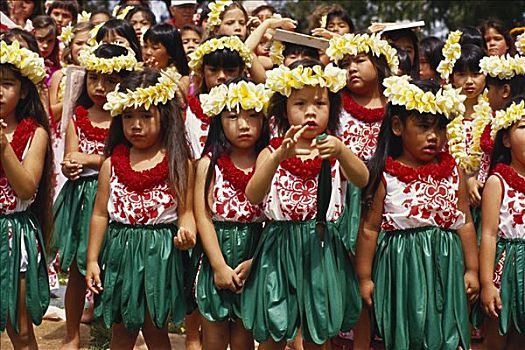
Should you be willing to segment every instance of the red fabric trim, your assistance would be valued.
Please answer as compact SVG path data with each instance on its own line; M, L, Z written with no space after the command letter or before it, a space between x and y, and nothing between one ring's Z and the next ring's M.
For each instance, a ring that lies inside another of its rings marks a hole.
M100 142L104 142L106 139L110 128L102 128L93 126L88 116L88 112L85 108L81 106L77 106L75 109L76 120L75 121L76 126L82 130L88 140L93 141Z
M343 107L350 115L356 119L366 123L374 123L383 120L385 109L382 107L370 109L362 106L357 103L350 95L346 90L342 94L342 101Z
M35 119L31 117L27 117L18 123L14 132L12 142L11 140L10 144L19 161L23 161L22 160L23 153L27 146L29 139L32 138L35 132L39 125ZM0 177L4 177L4 172L0 160Z
M525 193L525 178L516 172L511 166L502 163L498 163L495 168L493 172L499 174L513 189L522 193Z
M438 163L434 163L414 168L407 166L400 162L388 156L385 167L385 171L391 175L396 177L403 182L408 183L418 179L425 179L430 176L438 180L451 176L453 170L456 165L454 158L448 153L443 152L438 155Z
M193 113L204 125L208 126L211 122L211 118L204 114L199 99L196 97L191 95L189 96L188 97L188 104L190 108L190 109Z
M245 192L247 184L253 175L255 168L253 168L249 173L245 173L242 169L237 168L229 156L223 153L217 160L217 164L221 170L224 178L229 182L230 182L235 189L240 191Z
M494 141L491 137L491 123L489 123L484 129L480 139L480 146L483 151L488 154L491 154L494 146Z

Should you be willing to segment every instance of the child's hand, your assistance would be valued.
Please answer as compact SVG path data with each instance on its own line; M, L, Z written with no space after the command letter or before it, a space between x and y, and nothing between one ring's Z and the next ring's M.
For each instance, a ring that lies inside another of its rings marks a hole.
M329 135L322 140L313 139L311 146L317 148L319 153L319 157L324 160L325 159L333 158L334 157L338 158L341 153L341 150L344 146L341 141L337 138L333 136Z
M181 226L178 230L176 237L174 237L174 244L178 249L182 250L186 250L195 246L196 242L196 235L187 229Z
M325 38L326 39L331 39L337 36L337 37L341 36L337 33L332 32L324 28L316 28L312 30L312 36L316 36Z
M368 280L359 282L360 293L362 298L364 302L367 307L372 307L373 301L374 282L370 279Z
M254 16L250 16L248 22L246 23L246 27L249 29L254 29L258 27L261 23L260 19L258 17Z
M214 271L214 283L218 289L228 289L236 293L241 290L243 282L239 277L237 273L228 265L224 264L222 268Z
M494 285L490 285L492 286L482 288L481 295L481 302L484 310L487 315L497 320L499 316L498 312L502 309L502 304L501 299L499 293L497 289Z
M6 127L7 129L7 125L2 118L1 120L0 118L0 151L3 151L5 146L10 142L8 141L5 132Z
M100 294L103 290L102 284L100 278L100 268L97 262L89 262L87 263L86 272L86 276L85 278L87 286L92 292L96 294Z
M466 271L464 277L465 287L466 293L470 303L474 302L479 296L479 290L480 288L478 276L476 272L474 271Z
M470 206L479 207L481 203L481 195L480 193L483 187L483 185L480 181L479 182L475 176L471 177L467 180L467 188L469 199Z
M263 22L267 22L269 30L270 29L275 29L280 28L286 30L291 31L295 29L297 25L296 21L293 20L289 18L273 17L267 19Z
M240 287L241 287L238 291L238 293L240 293L249 274L251 269L253 259L249 259L239 264L234 270L241 282Z
M61 164L62 168L62 172L65 177L72 181L77 180L80 176L80 175L83 171L83 166L75 162L68 159L65 159Z
M311 152L308 150L303 150L294 148L299 140L308 127L307 125L303 126L299 125L294 125L289 128L285 135L282 143L280 147L275 151L275 155L280 162L297 155L307 155Z

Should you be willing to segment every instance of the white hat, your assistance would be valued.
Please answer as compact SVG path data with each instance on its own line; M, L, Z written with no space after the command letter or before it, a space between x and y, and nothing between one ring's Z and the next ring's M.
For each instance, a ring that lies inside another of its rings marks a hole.
M171 6L175 6L190 5L196 5L197 3L197 1L195 0L171 0Z

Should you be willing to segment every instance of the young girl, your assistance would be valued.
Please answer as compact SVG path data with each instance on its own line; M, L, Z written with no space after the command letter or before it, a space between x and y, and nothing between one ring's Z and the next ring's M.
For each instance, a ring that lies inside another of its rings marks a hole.
M64 158L62 162L62 172L68 180L56 200L54 209L55 213L55 231L59 241L60 265L62 271L70 271L65 297L66 323L66 337L64 341L64 348L80 346L80 321L84 307L84 301L86 265L86 255L90 220L98 184L97 177L104 158L103 153L111 118L110 113L103 109L107 94L112 91L121 79L136 67L137 63L133 51L124 47L110 44L103 44L94 48L84 49L81 53L79 59L86 72L85 84L66 132Z
M203 33L201 28L194 25L188 24L180 29L180 33L182 42L187 59L189 62L189 55L195 51L198 46L202 41L203 37Z
M46 85L49 87L51 81L51 77L54 73L56 71L60 69L59 55L58 32L57 27L53 19L49 16L38 16L34 19L33 24L34 29L33 32L37 41L41 57L44 57L46 69L48 76L46 79Z
M32 324L40 324L49 304L49 289L45 254L52 224L50 178L52 163L52 155L49 139L50 132L47 115L40 100L36 85L44 79L46 74L43 59L39 58L37 53L21 47L17 41L9 45L4 41L0 41L0 191L0 254L2 262L0 266L0 332L7 331L15 349L24 348L37 348Z
M167 325L168 315L176 325L181 322L186 312L183 285L182 250L192 247L196 241L195 224L192 211L193 199L193 175L180 107L176 104L175 87L180 75L163 73L147 68L142 71L137 71L122 81L118 90L108 94L106 107L114 118L111 124L105 153L107 157L100 170L98 190L90 226L86 280L89 288L101 297L99 312L107 327L112 326L111 349L133 349L138 332L141 328L147 345L152 349L170 349ZM100 255L103 240L107 240L106 254ZM103 278L100 271L100 266L105 266Z
M439 75L437 71L437 68L440 62L443 58L441 53L443 45L443 41L436 37L432 36L428 36L420 40L419 45L419 79L424 80L432 79L439 80Z
M256 85L243 78L236 78L225 85L221 85L211 89L209 95L201 94L201 98L204 112L212 118L204 153L197 166L195 196L195 214L199 236L206 255L203 259L197 279L197 302L200 314L204 317L203 324L203 349L227 349L229 344L232 349L254 349L254 343L251 335L242 324L242 313L240 305L240 292L250 270L251 261L261 233L264 214L260 205L252 205L246 198L244 191L247 183L253 173L257 155L268 143L269 133L264 114L269 98L268 92L263 85ZM237 99L242 92L243 100Z
M95 39L97 43L117 43L117 44L129 47L133 50L138 61L142 61L141 47L133 29L127 21L120 19L110 19L98 28L96 27L92 30L96 30Z
M480 28L484 41L484 48L489 56L502 56L506 54L513 55L515 52L512 38L507 30L501 21L494 19L491 19L484 21Z
M151 27L156 24L156 19L154 13L148 8L140 6L136 6L129 11L125 17L125 20L129 22L132 27L134 31L138 41L141 42L142 35Z
M524 311L521 306L525 301L524 280L525 267L523 257L523 248L525 236L525 227L523 219L525 211L525 95L513 99L506 110L497 111L492 124L492 135L497 133L491 166L492 172L485 185L482 202L482 235L480 253L481 302L483 309L488 316L485 341L484 345L486 349L517 349L523 346L525 339Z
M477 297L479 287L477 275L478 264L475 234L466 197L465 181L453 158L447 153L440 152L446 141L446 118L463 112L462 96L449 86L441 90L435 81L416 81L410 84L408 76L385 78L385 94L390 102L380 131L378 148L368 164L372 176L364 194L364 220L358 236L356 259L361 295L367 306L372 308L378 333L384 339L386 349L446 349L469 348L470 337L468 319L467 295L471 301Z
M299 328L307 348L318 349L341 330L348 330L357 320L362 305L357 290L356 278L347 253L339 237L336 222L343 212L346 181L350 181L360 187L367 183L368 172L364 163L336 137L340 108L340 98L337 93L344 85L346 72L333 66L323 67L318 61L304 60L292 64L290 68L282 66L268 73L267 86L275 92L270 101L269 114L276 116L279 132L285 137L272 139L269 147L263 150L257 158L255 172L246 188L246 195L252 204L262 203L265 215L270 220L264 231L241 297L244 325L261 344L260 349L284 349L286 341L295 338Z

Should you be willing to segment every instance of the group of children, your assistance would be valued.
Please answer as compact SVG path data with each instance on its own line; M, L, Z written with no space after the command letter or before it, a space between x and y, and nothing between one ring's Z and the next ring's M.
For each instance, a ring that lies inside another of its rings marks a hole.
M69 275L65 298L66 334L62 349L78 349L86 290L95 295L95 315L112 328L111 349L132 349L140 330L149 349L169 349L168 323L186 320L188 349L254 349L254 339L261 349L284 349L290 341L305 349L328 349L331 340L352 331L354 349L368 349L376 337L389 349L469 349L472 325L481 330L486 349L518 349L525 340L525 56L507 54L514 51L510 41L502 51L485 51L470 28L451 32L444 43L419 51L412 32L387 39L377 34L352 34L353 23L339 10L330 13L316 33L330 39L327 50L274 41L271 50L272 70L256 52L260 43L277 28L294 30L294 20L270 15L248 34L248 14L239 2L220 0L211 3L206 25L208 37L197 45L169 24L156 24L148 8L121 8L119 16L97 24L81 21L72 27L61 26L63 67L54 68L41 41L56 32L52 28L34 38L19 28L2 33L0 49L0 332L6 329L15 349L38 348L32 326L40 324L49 304L48 262L58 253L60 269ZM523 55L525 33L515 44ZM151 27L143 30L140 24L150 21ZM198 38L202 32L188 28Z

